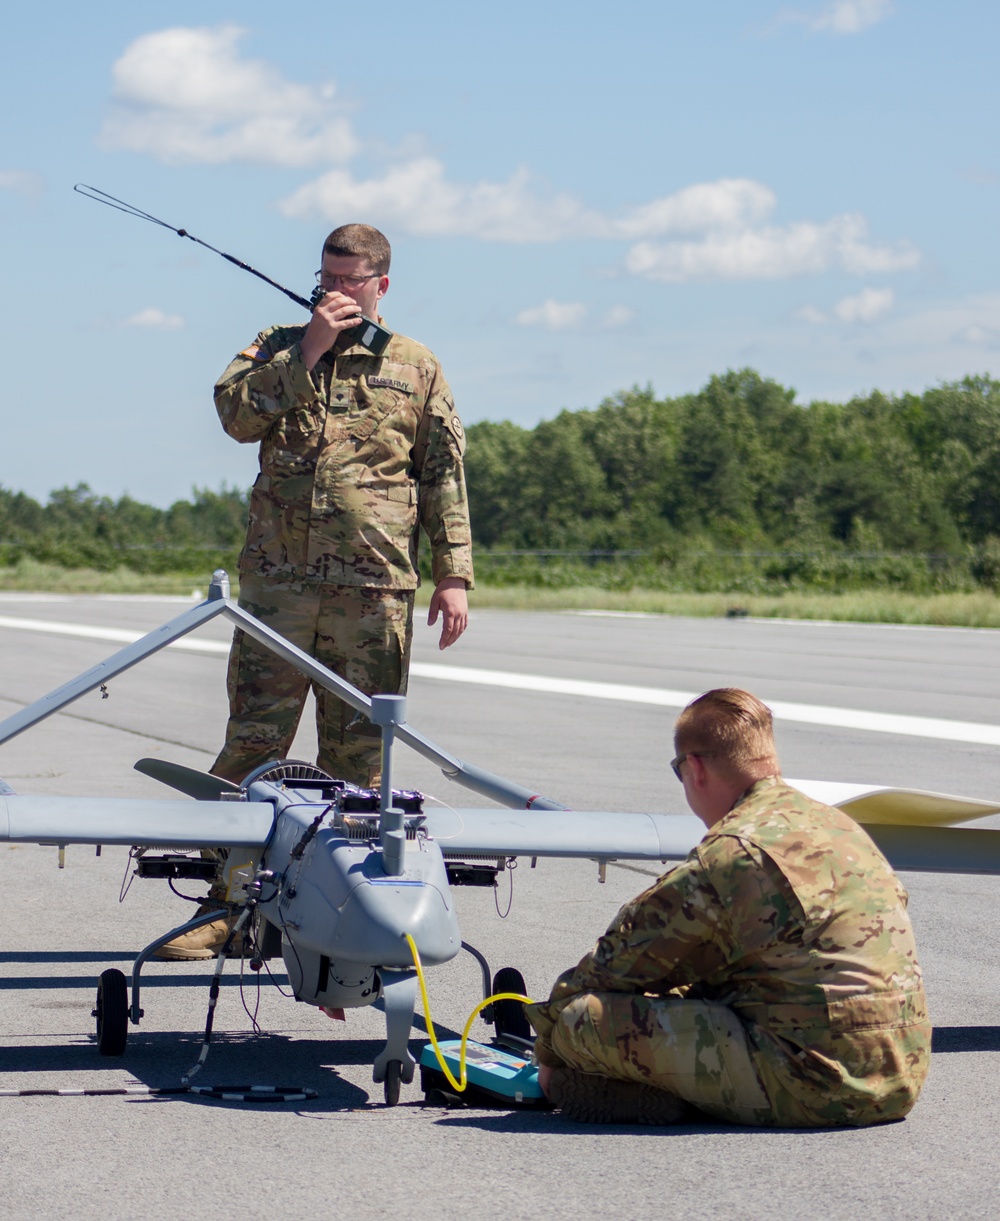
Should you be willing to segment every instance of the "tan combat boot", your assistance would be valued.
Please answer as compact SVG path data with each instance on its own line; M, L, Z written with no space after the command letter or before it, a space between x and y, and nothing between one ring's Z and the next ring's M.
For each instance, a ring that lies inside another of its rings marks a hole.
M173 961L186 961L212 959L218 957L236 919L232 906L220 900L209 898L198 907L197 916L217 909L220 913L219 918L180 935L163 945L151 956L155 959ZM242 935L237 935L229 952L238 955L242 953Z
M677 1096L649 1085L603 1077L564 1066L553 1071L549 1087L549 1096L566 1118L584 1123L649 1125L655 1126L679 1123L690 1112L687 1104Z

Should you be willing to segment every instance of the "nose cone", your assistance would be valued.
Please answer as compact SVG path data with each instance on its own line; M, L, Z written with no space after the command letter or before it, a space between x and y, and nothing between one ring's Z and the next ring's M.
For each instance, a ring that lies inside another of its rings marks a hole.
M413 962L404 934L413 936L422 959L430 965L446 962L458 953L462 943L443 859L436 843L428 840L406 842L401 873L387 877L383 867L382 852L376 847L363 847L332 838L328 846L317 836L317 850L298 878L293 892L283 894L273 917L264 903L261 910L280 927L290 926L292 941L331 959L361 965L406 968Z
M332 953L337 959L390 967L412 966L412 956L403 935L408 933L414 938L423 961L429 965L439 964L454 958L461 946L461 936L445 878L443 890L432 881L404 876L388 878L373 877L353 889L337 920Z

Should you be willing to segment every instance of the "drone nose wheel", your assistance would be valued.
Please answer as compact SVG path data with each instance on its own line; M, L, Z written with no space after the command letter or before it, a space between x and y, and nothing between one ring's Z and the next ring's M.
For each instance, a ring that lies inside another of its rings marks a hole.
M121 1056L125 1050L128 1032L128 991L125 975L119 970L113 968L104 971L100 976L95 1007L92 1014L96 1019L96 1029L99 1052L106 1056Z
M402 1064L397 1059L387 1062L384 1083L384 1093L385 1105L389 1107L395 1106L399 1103L402 1072Z
M507 1035L511 1035L523 1040L532 1040L533 1033L521 1002L509 1000L494 1001L494 1026L497 1038ZM512 967L506 967L497 971L493 981L493 993L511 992L525 996L525 980L520 971Z

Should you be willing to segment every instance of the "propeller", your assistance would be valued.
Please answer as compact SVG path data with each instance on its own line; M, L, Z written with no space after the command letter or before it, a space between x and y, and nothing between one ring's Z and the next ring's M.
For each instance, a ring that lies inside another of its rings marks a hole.
M162 759L143 758L134 763L134 770L146 775L197 800L206 801L218 801L223 793L241 793L240 786L219 777Z

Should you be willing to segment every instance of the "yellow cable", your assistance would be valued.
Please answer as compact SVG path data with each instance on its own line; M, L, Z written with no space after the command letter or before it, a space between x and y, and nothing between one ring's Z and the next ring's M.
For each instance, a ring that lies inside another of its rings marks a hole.
M490 1004L499 1000L514 1000L529 1004L535 1003L529 997L510 992L499 993L487 998L474 1008L468 1019L462 1032L460 1050L460 1079L456 1080L445 1061L440 1049L433 1024L423 970L417 947L411 935L404 934L412 955L417 975L430 1041L439 1065L446 1079L456 1092L463 1092L467 1087L466 1056L466 1048L470 1030L475 1019L482 1010Z

